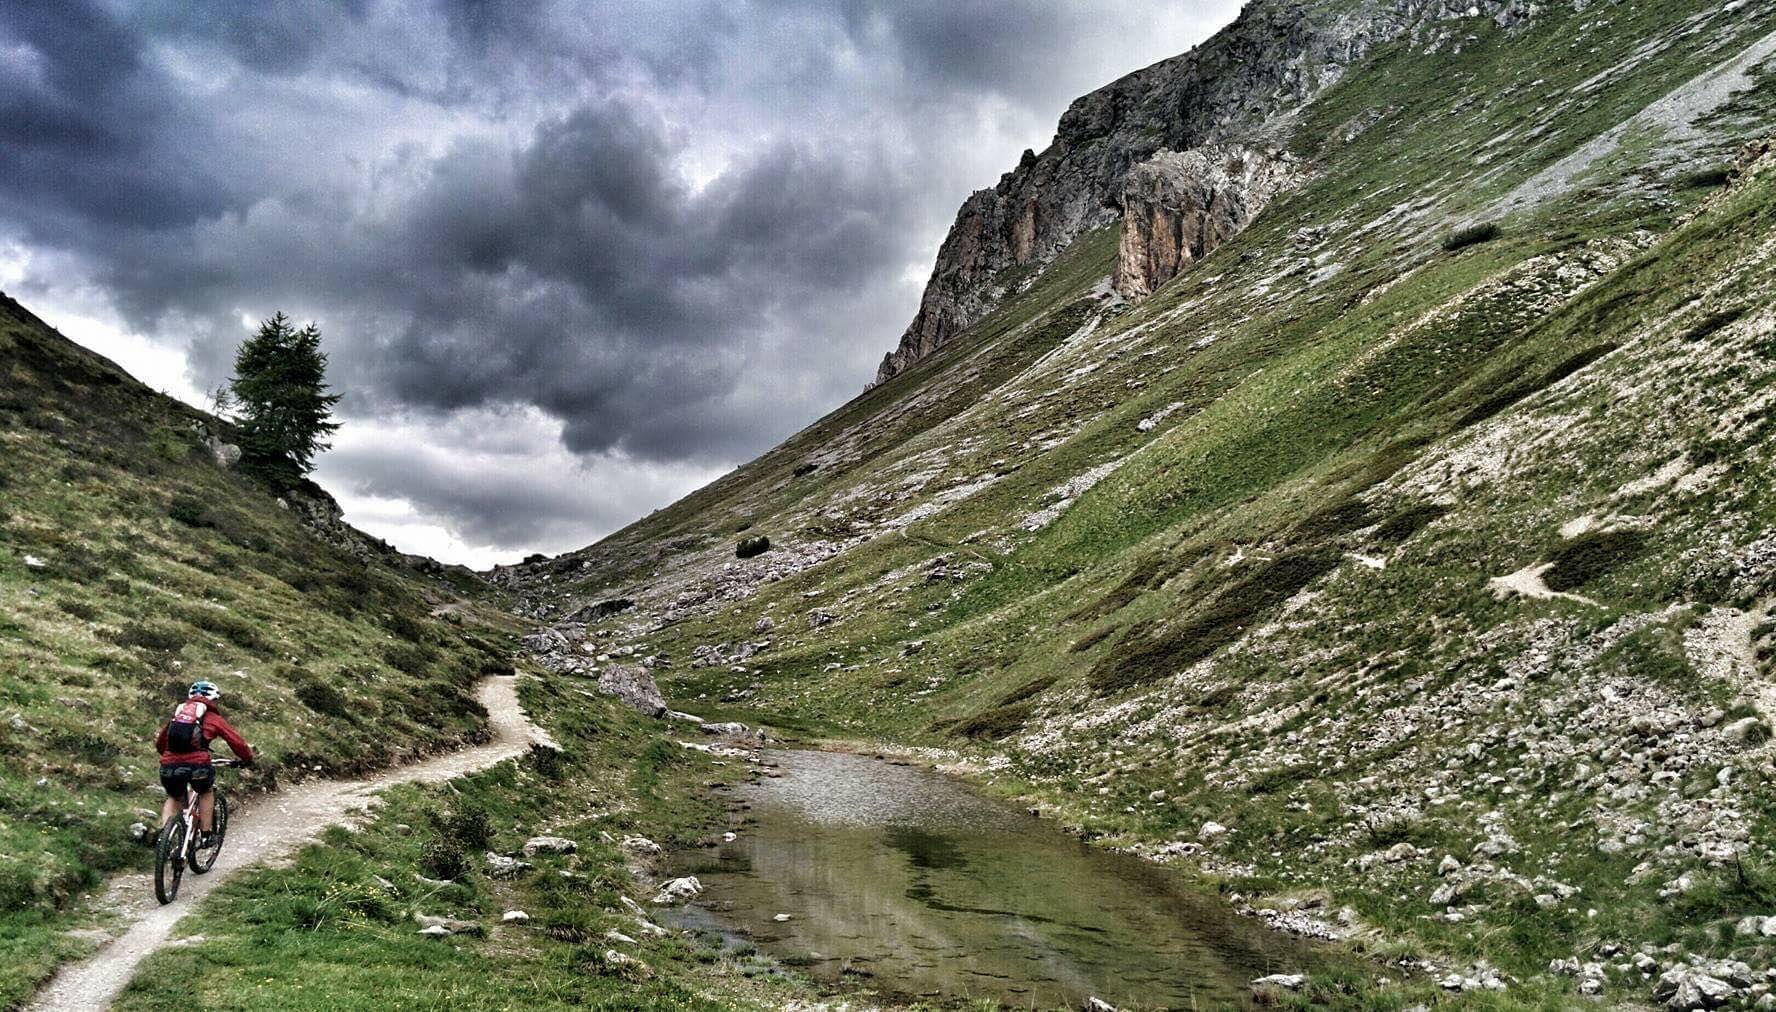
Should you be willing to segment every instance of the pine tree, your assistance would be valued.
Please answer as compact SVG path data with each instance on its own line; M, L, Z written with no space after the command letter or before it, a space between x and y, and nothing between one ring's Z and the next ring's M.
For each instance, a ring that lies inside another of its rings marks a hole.
M331 410L341 396L328 393L325 378L327 356L320 348L321 332L312 322L298 331L281 311L261 325L259 332L242 343L235 356L235 374L230 384L241 418L242 468L281 490L299 484L313 469L313 456L329 446L328 437L340 427L331 420Z

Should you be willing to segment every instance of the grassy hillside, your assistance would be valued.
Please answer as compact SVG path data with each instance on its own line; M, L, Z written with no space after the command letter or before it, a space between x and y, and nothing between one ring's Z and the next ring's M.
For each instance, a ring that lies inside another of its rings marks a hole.
M516 625L496 609L467 602L441 618L432 613L460 596L450 585L403 568L393 552L366 560L319 539L267 490L214 462L203 441L223 424L142 387L114 365L68 342L11 300L0 299L0 681L0 1005L11 1004L78 942L60 933L79 893L114 870L145 867L152 856L129 838L132 822L153 822L160 803L152 736L191 680L208 677L225 688L227 713L263 756L255 788L383 765L474 737L484 717L470 690L481 674L511 669L509 635Z
M1192 270L1134 306L1107 294L1115 229L1081 240L966 336L714 485L593 547L501 577L544 615L619 594L637 602L590 634L670 659L675 703L835 736L938 746L1093 837L1155 855L1274 911L1370 950L1429 958L1476 1001L1562 1004L1578 986L1643 999L1651 978L1629 955L1644 948L1654 969L1730 957L1763 966L1773 952L1733 924L1776 904L1764 778L1770 670L1769 411L1776 175L1754 140L1776 131L1776 92L1767 59L1776 10L1689 2L1544 7L1528 28L1462 18L1373 54L1294 120L1291 147L1313 165L1313 179ZM773 551L737 560L741 534L769 536ZM1598 968L1559 976L1548 963L1572 957ZM1234 830L1198 846L1199 827L1211 819ZM1477 997L1499 971L1509 997Z

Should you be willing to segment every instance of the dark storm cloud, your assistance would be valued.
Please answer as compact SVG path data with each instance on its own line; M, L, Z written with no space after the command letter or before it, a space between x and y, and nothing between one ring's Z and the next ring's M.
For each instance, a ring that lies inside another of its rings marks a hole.
M1196 5L918 0L878 5L852 1L609 0L596 4L400 0L264 3L0 3L0 269L9 243L54 273L26 273L18 283L48 305L98 290L128 331L183 354L198 388L222 380L245 321L281 309L323 325L353 442L324 471L366 496L401 501L466 537L514 549L537 537L557 545L593 535L776 441L857 390L909 318L932 253L962 196L998 177L1024 145L1041 147L1068 98L1151 59L1185 49L1234 12L1228 0ZM517 417L543 446L488 454L461 421L510 426Z

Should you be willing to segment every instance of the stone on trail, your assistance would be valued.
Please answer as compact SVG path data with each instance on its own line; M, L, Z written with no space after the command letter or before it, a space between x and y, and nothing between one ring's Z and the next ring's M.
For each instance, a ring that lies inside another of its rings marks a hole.
M779 913L773 916L774 922L782 923L790 921L793 917L789 914L785 913Z
M450 937L452 933L447 929L440 925L432 925L420 929L417 933L423 936L433 937L437 938Z
M630 707L649 716L660 717L668 713L668 707L655 681L645 668L639 665L611 664L600 673L597 685L600 692L617 698Z
M531 919L527 912L515 909L506 911L502 915L502 923L523 923L527 922Z

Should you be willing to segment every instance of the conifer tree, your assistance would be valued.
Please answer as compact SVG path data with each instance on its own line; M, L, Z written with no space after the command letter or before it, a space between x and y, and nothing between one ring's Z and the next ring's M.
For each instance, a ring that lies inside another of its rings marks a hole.
M331 420L331 410L341 396L329 393L325 381L327 356L320 348L321 333L313 322L299 330L280 311L237 349L231 386L240 418L243 469L281 490L298 485L313 469L313 457L330 445L328 438L340 426Z

